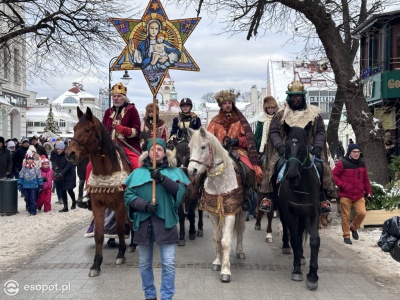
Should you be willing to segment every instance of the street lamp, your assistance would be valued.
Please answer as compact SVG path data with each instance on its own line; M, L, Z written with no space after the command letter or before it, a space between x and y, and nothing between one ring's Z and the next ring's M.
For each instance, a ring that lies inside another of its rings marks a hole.
M113 62L117 59L118 59L118 57L114 57L110 60L109 65L109 101L109 107L111 107L111 87L112 89L111 82L112 75L111 72L111 66ZM124 85L128 85L131 79L132 79L129 75L127 70L125 70L125 72L121 79L124 84Z

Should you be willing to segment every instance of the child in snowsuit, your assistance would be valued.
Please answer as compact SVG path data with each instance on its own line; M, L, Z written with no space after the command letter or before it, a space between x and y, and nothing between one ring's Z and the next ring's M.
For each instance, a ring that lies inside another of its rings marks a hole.
M41 163L42 165L40 169L41 175L43 179L43 191L38 195L37 206L37 210L41 210L42 206L44 206L44 212L48 212L51 211L51 195L52 185L53 171L50 167L50 163L48 159L43 155L41 157Z
M22 168L19 174L18 185L18 190L20 191L24 190L25 196L25 200L27 208L31 216L36 214L36 209L37 207L36 202L38 193L42 190L43 186L43 181L39 167L35 166L34 158L32 154L27 153L25 157L25 164Z

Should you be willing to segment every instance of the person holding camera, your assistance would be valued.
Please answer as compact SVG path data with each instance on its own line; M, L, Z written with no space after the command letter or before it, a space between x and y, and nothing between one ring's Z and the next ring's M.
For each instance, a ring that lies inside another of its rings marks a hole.
M176 166L176 160L172 151L167 149L165 140L157 137L155 146L152 138L149 142L146 151L140 156L139 161L142 167L135 169L124 182L126 188L124 196L128 214L135 232L133 242L138 245L139 253L139 267L145 299L157 299L157 292L154 283L154 274L152 265L154 242L159 245L162 265L160 294L162 299L168 300L172 298L175 292L175 249L179 238L177 226L178 220L178 209L185 192L190 181L182 170ZM156 180L156 188L155 193L156 203L152 202L152 181ZM153 154L156 160L156 168L153 168Z
M348 244L352 244L350 237L350 231L354 240L358 240L359 238L357 230L360 226L364 219L366 214L365 199L364 195L367 195L367 200L371 199L372 192L368 175L367 168L361 157L362 154L360 148L357 144L349 144L345 157L337 162L335 167L332 172L336 185L338 186L339 192L341 211L341 221L344 243ZM350 225L350 216L351 206L353 206L356 214L352 223Z

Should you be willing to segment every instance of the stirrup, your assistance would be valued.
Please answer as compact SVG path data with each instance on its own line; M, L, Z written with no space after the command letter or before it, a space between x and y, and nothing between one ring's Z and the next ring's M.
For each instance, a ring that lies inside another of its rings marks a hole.
M272 201L271 199L263 198L261 201L259 208L261 211L270 212L271 210Z

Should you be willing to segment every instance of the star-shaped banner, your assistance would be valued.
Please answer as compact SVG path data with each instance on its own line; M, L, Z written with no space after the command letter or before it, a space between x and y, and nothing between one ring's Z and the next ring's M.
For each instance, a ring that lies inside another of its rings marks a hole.
M199 22L201 18L193 18L174 20L169 20L159 0L151 0L148 5L143 15L141 20L123 19L111 18L110 20L116 28L124 40L126 44L124 49L110 69L110 71L125 70L142 70L142 71L154 97L157 93L169 68L188 71L200 71L198 66L184 46L184 44L192 32Z

